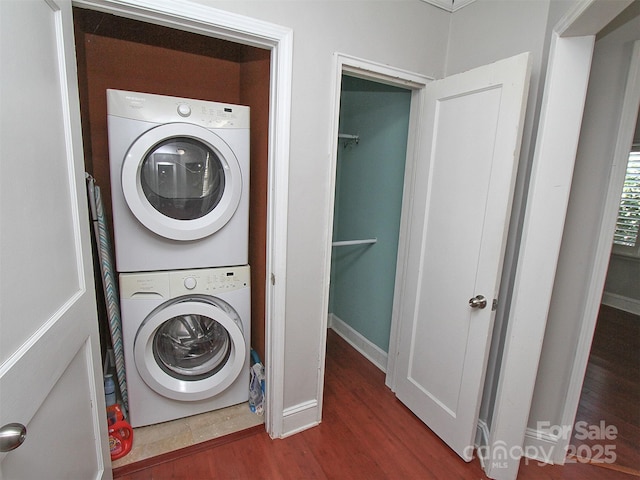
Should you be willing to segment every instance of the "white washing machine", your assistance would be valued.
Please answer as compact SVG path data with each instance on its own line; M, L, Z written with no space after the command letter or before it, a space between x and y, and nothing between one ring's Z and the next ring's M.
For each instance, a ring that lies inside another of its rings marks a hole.
M248 401L249 384L250 328L250 271L248 266L208 269L120 274L120 289L126 376L129 395L130 424L134 427L154 424L226 407Z
M108 133L116 265L117 272L133 272L243 265L248 263L249 173L250 107L118 90L107 90Z

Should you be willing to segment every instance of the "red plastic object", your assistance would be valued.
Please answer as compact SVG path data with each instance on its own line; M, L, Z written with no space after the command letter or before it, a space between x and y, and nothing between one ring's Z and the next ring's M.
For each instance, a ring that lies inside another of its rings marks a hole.
M106 407L108 424L111 425L118 421L124 420L124 416L121 409L119 403Z
M133 429L125 420L119 405L117 404L107 407L107 411L109 442L111 460L116 460L126 455L131 450L133 441Z
M109 444L111 460L116 460L124 456L129 453L132 447L133 439L133 428L124 420L120 420L109 426L108 430L109 436Z

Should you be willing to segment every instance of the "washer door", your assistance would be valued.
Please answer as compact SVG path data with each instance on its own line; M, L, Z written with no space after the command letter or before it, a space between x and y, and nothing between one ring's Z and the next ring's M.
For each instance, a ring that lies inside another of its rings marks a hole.
M148 229L165 238L184 241L201 239L218 231L231 219L239 204L242 192L242 180L240 167L236 156L227 144L213 132L197 125L182 123L173 123L158 126L146 132L136 139L129 149L123 161L121 179L125 200L133 215Z
M218 298L195 295L172 300L158 307L144 320L137 333L134 342L134 357L137 370L147 385L161 395L175 400L192 401L210 398L224 391L237 379L243 368L247 354L247 350L240 318L230 305Z

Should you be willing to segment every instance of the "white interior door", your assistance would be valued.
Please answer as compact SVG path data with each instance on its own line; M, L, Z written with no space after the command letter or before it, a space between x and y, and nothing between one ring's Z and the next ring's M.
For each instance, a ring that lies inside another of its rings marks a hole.
M103 479L112 477L107 438L107 428L93 278L75 61L71 4L70 0L0 0L1 91L0 260L0 427L16 422L26 427L25 441L17 448L0 455L0 479L63 478Z
M399 339L395 374L397 397L405 404L467 462L471 459L494 316L492 305L498 291L529 82L530 66L529 53L501 61L426 85L424 160L416 166L403 297L399 322Z

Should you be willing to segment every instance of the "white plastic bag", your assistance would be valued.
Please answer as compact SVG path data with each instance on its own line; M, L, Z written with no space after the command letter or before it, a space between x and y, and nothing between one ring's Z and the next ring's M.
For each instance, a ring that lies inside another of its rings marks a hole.
M251 411L259 415L262 415L264 411L264 404L265 382L264 367L260 360L260 359L256 352L252 349L251 354L253 364L252 364L250 371L249 400L249 406Z

